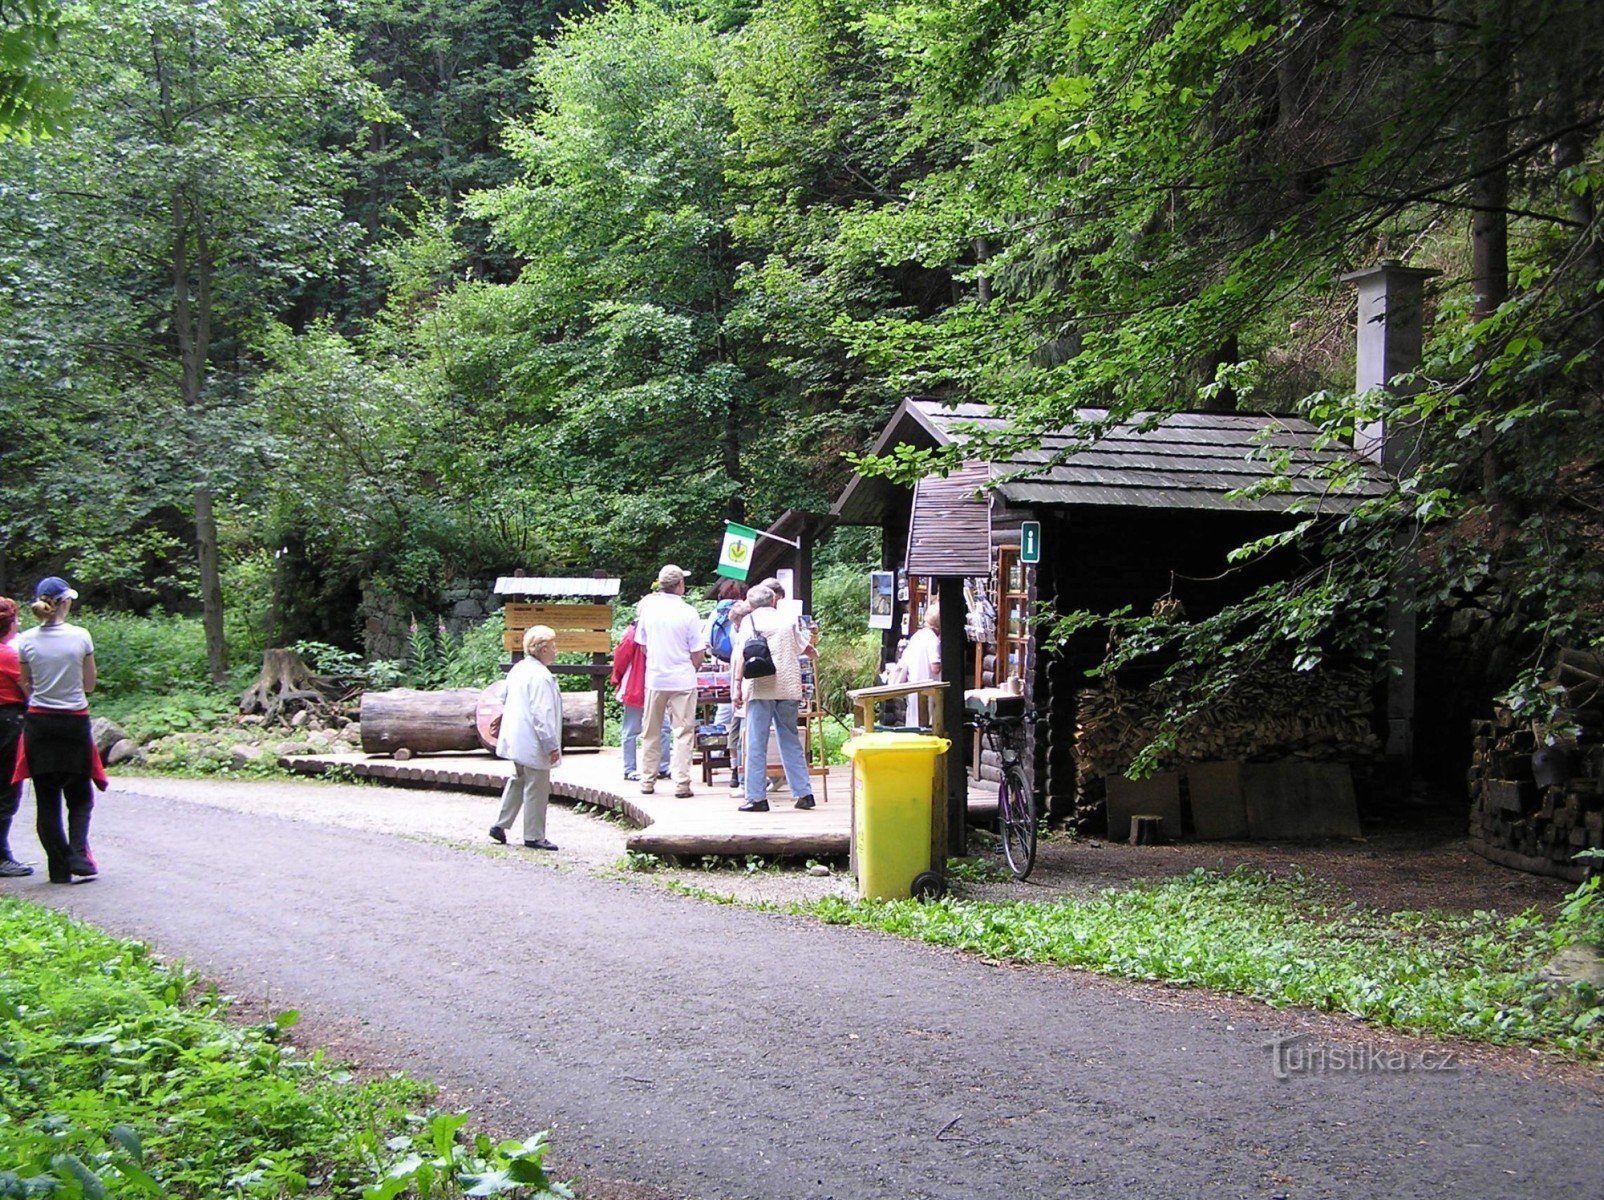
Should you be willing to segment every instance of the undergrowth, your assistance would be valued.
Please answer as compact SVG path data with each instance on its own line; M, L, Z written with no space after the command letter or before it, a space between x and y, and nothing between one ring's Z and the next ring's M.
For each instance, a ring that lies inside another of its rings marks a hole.
M1003 960L1059 964L1130 978L1214 989L1280 1004L1342 1013L1403 1030L1544 1047L1591 1059L1604 1058L1604 999L1585 982L1564 986L1539 982L1535 972L1558 947L1588 937L1597 927L1604 904L1595 880L1577 891L1564 913L1551 924L1532 912L1508 918L1484 911L1467 916L1410 912L1389 915L1345 904L1334 891L1307 877L1277 878L1241 868L1227 875L1200 870L1183 877L1053 904L975 902L951 899L934 904L823 899L802 908L830 923L860 925Z
M6 970L0 972L0 1197L48 1196L60 1200L111 1196L268 1198L310 1193L387 1200L404 1195L451 1197L472 1195L567 1196L542 1170L544 1140L496 1145L461 1135L466 1115L416 1112L432 1096L430 1087L399 1075L359 1084L315 1053L305 1057L279 1041L296 1016L289 1012L262 1026L228 1023L225 1000L185 971L157 964L145 949L13 898L0 898L0 940Z

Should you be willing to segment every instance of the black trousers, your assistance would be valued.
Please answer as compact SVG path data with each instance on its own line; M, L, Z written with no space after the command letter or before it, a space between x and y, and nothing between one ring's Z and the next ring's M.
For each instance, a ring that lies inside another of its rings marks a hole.
M0 862L13 858L9 844L10 829L20 803L21 785L12 783L17 749L21 736L24 708L20 705L0 706Z
M37 803L37 833L48 860L49 877L56 882L70 881L69 857L88 855L88 831L93 805L91 775L93 748L88 715L34 711L27 714L24 723L24 745ZM63 827L63 802L66 809L66 823Z
M69 855L88 856L88 835L93 804L92 785L89 776L46 774L32 776L37 808L36 832L46 854L50 879L59 882L70 880ZM66 824L63 828L63 801L66 809Z

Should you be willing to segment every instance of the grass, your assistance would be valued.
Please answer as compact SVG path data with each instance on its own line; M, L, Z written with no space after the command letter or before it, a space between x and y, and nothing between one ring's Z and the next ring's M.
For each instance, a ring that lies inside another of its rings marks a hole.
M316 1053L305 1057L279 1041L295 1013L258 1026L228 1022L226 1001L185 971L158 964L144 948L13 898L0 898L0 946L5 946L5 971L0 973L0 1196L103 1197L277 1197L305 1193L385 1200L405 1194L453 1197L514 1192L521 1196L569 1195L543 1172L544 1137L498 1145L462 1134L466 1115L420 1112L433 1089L399 1075L361 1084Z
M1551 924L1531 913L1508 918L1481 911L1467 917L1420 913L1385 914L1344 904L1331 889L1305 876L1281 879L1243 869L1224 875L1203 870L1175 879L1053 904L822 900L799 908L831 923L864 926L1001 960L1063 965L1129 978L1213 989L1267 1002L1346 1014L1399 1030L1550 1049L1587 1060L1604 1060L1604 999L1586 983L1563 987L1541 983L1535 972L1559 946L1590 937L1600 918L1597 886L1585 884L1566 913Z

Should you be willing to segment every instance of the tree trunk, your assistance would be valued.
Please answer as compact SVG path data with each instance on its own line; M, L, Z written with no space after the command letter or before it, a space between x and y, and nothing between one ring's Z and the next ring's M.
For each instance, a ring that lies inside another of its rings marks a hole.
M219 563L217 527L212 495L208 487L200 486L194 494L196 541L202 598L204 635L211 678L214 684L221 685L227 681L227 653Z
M1479 6L1478 52L1474 60L1480 80L1477 128L1472 133L1473 179L1471 184L1472 226L1472 319L1479 322L1493 315L1508 297L1508 258L1507 235L1508 169L1504 162L1508 147L1509 89L1508 46L1496 0L1484 0ZM1502 485L1502 465L1494 422L1488 421L1481 438L1483 492L1497 527L1504 530L1513 524Z

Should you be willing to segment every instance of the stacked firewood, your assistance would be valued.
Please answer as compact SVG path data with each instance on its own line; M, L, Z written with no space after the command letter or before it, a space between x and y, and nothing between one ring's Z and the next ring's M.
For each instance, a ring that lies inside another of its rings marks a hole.
M1487 858L1518 868L1573 879L1584 878L1590 867L1574 857L1580 850L1604 845L1604 656L1580 649L1559 652L1547 684L1560 718L1553 726L1541 727L1506 708L1496 709L1494 719L1472 722L1472 761L1468 782L1472 804L1470 826L1472 845Z
M1308 672L1262 671L1240 678L1226 695L1212 701L1180 726L1173 751L1162 756L1161 767L1184 762L1231 760L1249 761L1291 757L1322 760L1355 760L1376 754L1379 743L1371 724L1372 700L1370 678L1363 671L1329 670ZM1138 751L1156 737L1169 700L1189 684L1186 680L1162 684L1162 689L1086 689L1079 696L1076 741L1077 765L1082 778L1123 774Z

